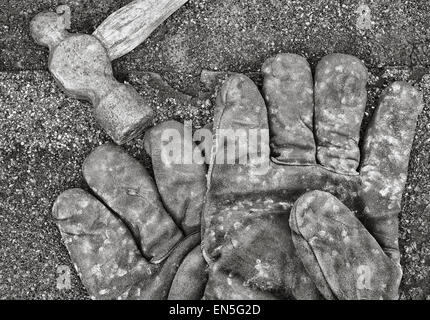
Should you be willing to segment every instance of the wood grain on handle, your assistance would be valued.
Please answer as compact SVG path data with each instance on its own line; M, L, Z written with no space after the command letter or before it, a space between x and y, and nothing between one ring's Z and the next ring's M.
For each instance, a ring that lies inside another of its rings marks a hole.
M101 41L108 51L110 59L114 60L130 52L148 38L152 32L166 20L170 16L189 0L135 0L112 14L97 28L93 35Z

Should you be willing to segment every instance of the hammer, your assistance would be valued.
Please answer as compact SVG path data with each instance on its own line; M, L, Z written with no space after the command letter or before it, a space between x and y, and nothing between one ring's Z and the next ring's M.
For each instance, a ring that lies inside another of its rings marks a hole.
M88 100L93 104L95 116L101 126L116 143L121 145L135 138L151 125L153 114L150 102L141 97L132 86L118 82L114 77L111 62L116 59L130 52L139 45L162 23L172 14L189 0L135 0L112 14L100 25L92 35L82 34L72 34L67 31L71 26L71 9L66 5L59 6L55 12L48 12L40 13L33 18L30 25L31 35L38 44L49 47L50 52L48 66L56 81L67 94L78 99Z

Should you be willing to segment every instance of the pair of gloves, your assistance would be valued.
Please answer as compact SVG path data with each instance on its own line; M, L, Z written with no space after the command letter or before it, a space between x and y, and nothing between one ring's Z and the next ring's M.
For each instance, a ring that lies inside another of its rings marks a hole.
M202 163L185 164L183 160L184 144L199 149L180 123L168 121L148 131L145 137L145 149L152 158L154 178L120 147L110 144L99 147L87 158L83 166L83 174L91 192L74 189L62 193L54 204L53 212L72 260L88 292L97 299L397 299L402 273L398 240L399 215L417 119L423 105L420 93L407 83L396 82L386 89L366 133L361 152L359 146L360 130L366 104L368 71L359 59L348 55L334 54L324 57L317 66L314 78L305 58L292 54L281 54L266 61L262 69L264 76L263 97L254 83L244 75L233 75L224 84L217 97L213 129L214 135L212 152L205 155L211 159L209 167ZM178 139L165 140L165 132L178 132ZM166 152L175 159L165 160ZM224 161L226 155L235 161ZM230 146L238 146L231 154Z

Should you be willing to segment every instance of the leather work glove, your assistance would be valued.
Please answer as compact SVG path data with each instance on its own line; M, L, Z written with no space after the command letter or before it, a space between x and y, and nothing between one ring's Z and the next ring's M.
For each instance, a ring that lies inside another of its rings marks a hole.
M217 99L214 124L215 144L208 176L208 191L203 214L203 254L209 265L209 278L204 297L208 299L397 299L402 274L398 239L399 215L403 190L406 182L408 165L417 119L423 105L421 94L407 83L395 82L386 89L368 127L361 153L359 148L360 130L366 105L368 72L360 60L349 55L335 54L324 57L317 66L314 79L309 65L304 58L291 54L281 54L266 62L262 68L265 78L263 87L264 99L253 82L244 75L234 75L225 82Z
M53 213L67 248L83 283L92 298L105 299L198 299L202 297L207 278L206 271L207 266L201 254L200 220L204 196L206 191L206 166L194 164L182 165L180 159L170 162L162 161L164 144L160 138L165 130L174 130L182 135L172 146L180 150L189 139L184 133L184 125L170 120L156 127L146 133L145 142L146 151L152 156L155 182L139 162L131 157L121 148L112 144L103 145L92 152L83 165L83 175L91 191L90 193L80 189L68 190L59 196L53 208Z

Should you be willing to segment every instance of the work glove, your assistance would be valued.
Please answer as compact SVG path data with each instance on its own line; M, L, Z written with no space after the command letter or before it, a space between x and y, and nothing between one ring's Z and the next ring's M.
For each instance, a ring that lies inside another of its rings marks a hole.
M397 299L402 273L398 240L399 215L417 119L423 105L420 93L407 83L395 82L385 90L368 126L360 152L360 130L366 106L368 72L360 60L349 55L335 54L324 57L316 68L314 79L309 65L304 58L293 54L281 54L266 61L262 69L264 75L263 98L255 84L244 75L234 75L225 82L217 98L214 122L214 144L208 176L208 189L203 215L203 254L209 265L209 279L203 298L210 299Z
M79 189L68 190L60 195L54 204L53 213L73 262L84 285L93 299L198 299L202 297L207 278L206 271L207 266L202 256L200 245L200 223L203 201L206 190L206 164L182 164L182 152L170 154L164 148L170 147L180 151L188 143L194 147L191 137L185 134L184 125L170 120L150 130L145 137L145 149L152 158L155 182L144 167L136 160L129 156L122 148L112 144L103 145L94 150L85 161L83 165L83 175L89 187L89 192ZM172 131L177 134L177 139L166 143L161 140L165 131Z

